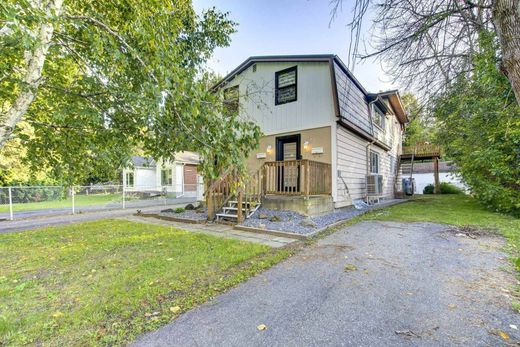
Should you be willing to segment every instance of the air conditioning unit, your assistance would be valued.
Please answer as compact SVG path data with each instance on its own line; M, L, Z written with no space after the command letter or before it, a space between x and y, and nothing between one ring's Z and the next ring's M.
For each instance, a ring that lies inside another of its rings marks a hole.
M372 174L366 176L367 195L370 196L382 196L383 194L383 176L378 174Z

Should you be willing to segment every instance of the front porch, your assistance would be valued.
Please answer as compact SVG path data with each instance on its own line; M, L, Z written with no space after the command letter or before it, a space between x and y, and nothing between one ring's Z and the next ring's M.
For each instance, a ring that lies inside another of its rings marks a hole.
M307 215L312 215L333 211L332 194L332 177L331 164L304 159L265 162L257 172L245 178L240 179L234 170L229 171L219 179L210 184L206 193L206 199L208 210L208 220L227 220L239 223L256 211L261 204L269 209L292 210Z

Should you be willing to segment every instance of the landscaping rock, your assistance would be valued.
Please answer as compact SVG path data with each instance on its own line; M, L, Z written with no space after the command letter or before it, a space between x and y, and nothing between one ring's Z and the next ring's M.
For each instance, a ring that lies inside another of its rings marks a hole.
M266 225L261 223L259 225L258 223L258 228L262 229L266 229Z
M272 222L278 222L282 221L281 217L277 216L279 215L275 215L270 218L268 219Z
M164 213L172 213L175 211L171 208L167 208L169 209L162 210L159 212Z
M267 214L263 213L259 213L257 217L259 219L267 219L269 216Z
M315 228L317 227L317 224L310 218L308 217L304 219L299 223L302 226L306 227Z
M186 205L185 210L195 210L196 208L193 204L189 203L191 204Z

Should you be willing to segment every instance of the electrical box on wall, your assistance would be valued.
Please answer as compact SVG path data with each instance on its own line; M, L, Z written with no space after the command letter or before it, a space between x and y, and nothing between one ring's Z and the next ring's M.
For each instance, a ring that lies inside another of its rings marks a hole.
M323 154L324 152L323 147L313 147L311 151L312 154Z

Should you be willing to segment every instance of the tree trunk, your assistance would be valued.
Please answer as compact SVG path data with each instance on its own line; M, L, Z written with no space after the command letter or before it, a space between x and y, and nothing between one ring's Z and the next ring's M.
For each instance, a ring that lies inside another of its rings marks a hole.
M43 65L51 43L54 29L53 23L49 21L43 21L36 33L38 40L32 52L26 52L26 67L25 74L23 78L24 87L5 114L0 117L0 147L1 149L14 130L18 122L20 122L30 106L36 95L37 89L41 81ZM54 15L57 16L60 14L63 0L50 0L44 8L45 13L49 18Z
M495 25L500 42L502 53L502 68L505 72L512 86L518 104L520 105L520 0L495 0L493 6L493 21Z

